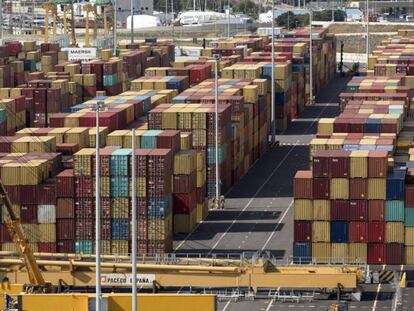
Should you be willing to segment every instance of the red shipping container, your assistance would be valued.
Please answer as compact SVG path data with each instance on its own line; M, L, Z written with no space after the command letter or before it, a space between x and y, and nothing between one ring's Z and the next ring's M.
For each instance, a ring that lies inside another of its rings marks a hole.
M21 205L20 212L20 217L21 223L37 223L37 205L35 204L31 204L33 205Z
M320 151L316 151L313 157L312 165L312 169L313 177L330 177L330 173L331 151L322 150Z
M75 206L74 199L72 198L57 198L56 213L56 217L57 219L62 218L74 218L75 216Z
M294 178L293 190L293 194L294 198L301 199L311 199L313 198L313 194L312 187L313 186L312 179L312 171L297 171L297 172Z
M385 244L381 243L368 243L367 248L367 262L368 264L372 264L381 265L386 264L386 251Z
M65 118L70 114L68 113L56 113L49 117L49 127L64 127Z
M174 175L173 178L173 193L190 193L194 191L196 189L197 179L196 171L194 171L189 175Z
M349 230L349 242L354 243L366 243L368 239L368 222L357 221L355 222L350 222L348 232Z
M6 224L0 224L0 242L3 243L12 242L12 240L11 238L7 227Z
M353 200L357 200L364 199L367 197L367 188L368 190L367 183L367 179L363 178L353 178L349 179L349 198Z
M95 208L94 199L92 198L77 198L75 202L75 213L76 219L91 219L95 218Z
M386 249L386 264L389 265L402 265L404 262L404 244L394 243L387 243L386 245L385 243Z
M313 193L313 199L329 199L330 197L330 179L328 178L313 178L313 183L312 187Z
M101 218L104 219L110 219L111 202L111 198L109 198L101 197Z
M312 222L310 221L294 221L294 241L297 242L306 242L311 241L312 231Z
M38 245L38 252L41 253L56 253L57 249L56 247L56 243L54 242L39 242Z
M181 148L180 141L180 133L179 131L171 130L166 130L159 134L158 134L156 138L157 142L157 148L166 149L172 149L173 154L177 153L180 149Z
M367 221L368 219L368 210L367 201L365 200L350 200L349 203L349 209L350 211L349 216L351 221Z
M95 221L92 219L76 219L75 224L75 239L78 240L94 240L95 238L95 229L94 231L95 225Z
M81 197L86 198L94 196L93 195L93 181L92 177L84 176L76 176L75 179L75 191L76 197L83 198Z
M387 151L383 151L377 150L379 151L369 151L368 162L368 177L371 178L384 178L386 175L388 167L388 159L387 155L388 155Z
M368 200L368 220L371 222L377 221L381 222L385 221L385 201L383 200Z
M75 177L73 174L73 170L65 170L56 176L56 196L59 197L69 197L71 198L75 196Z
M60 253L74 253L74 244L73 240L58 240L56 243L57 252Z
M56 222L56 236L58 240L73 240L74 238L75 220L73 219L57 219Z
M179 214L187 214L191 212L196 206L196 191L192 191L191 193L187 194L173 194L173 212Z
M330 201L331 215L331 220L338 221L348 221L350 216L349 201L347 200L332 200Z
M413 208L414 206L414 185L406 185L405 188L405 206L411 208Z
M334 122L334 132L337 133L348 133L350 132L350 128L349 124L351 119L339 117L337 117Z
M36 186L36 193L37 203L40 204L56 205L56 185L51 183L43 183Z
M349 122L350 126L350 132L353 133L363 133L365 132L365 128L366 118L359 117L355 117L349 120L351 121Z
M368 242L373 243L377 243L384 242L385 240L385 222L372 222L368 223Z
M334 150L336 151L331 151L330 166L330 177L337 178L342 178L347 177L349 176L350 168L350 157L349 159L350 152L346 151L338 150Z
M19 188L20 193L19 198L20 204L33 204L37 203L37 199L36 194L37 194L36 187L35 185L20 185ZM16 202L11 202L14 203Z

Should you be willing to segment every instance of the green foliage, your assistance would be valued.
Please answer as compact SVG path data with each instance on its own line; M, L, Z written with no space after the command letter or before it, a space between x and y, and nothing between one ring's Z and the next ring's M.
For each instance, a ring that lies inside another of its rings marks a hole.
M242 13L254 19L258 19L259 8L257 4L250 0L241 0L237 2L236 3L233 8L233 12L238 13Z
M309 25L309 14L303 14L297 15L291 12L286 12L276 18L276 22L280 27L284 27L290 29L301 27ZM322 10L324 11L313 12L313 20L318 21L332 21L332 10ZM345 11L339 10L335 10L334 17L335 21L345 21L346 15Z

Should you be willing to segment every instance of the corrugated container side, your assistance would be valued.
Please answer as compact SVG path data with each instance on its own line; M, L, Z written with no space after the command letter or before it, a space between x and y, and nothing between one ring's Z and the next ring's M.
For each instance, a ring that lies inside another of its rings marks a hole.
M348 255L348 244L346 243L331 243L331 251L332 263L346 263Z
M405 245L408 246L414 246L414 227L405 227Z
M354 222L350 222L349 225L349 242L358 243L360 243L367 242L368 238L368 225L366 222L356 221Z
M330 209L331 211L330 205L330 201L328 200L314 200L313 203L313 220L322 220L329 221L331 218Z
M311 241L312 233L312 225L311 221L294 221L294 241L297 242L306 242Z
M56 223L56 206L54 205L39 205L38 204L37 209L38 214L37 215L38 223L43 224L52 224Z
M349 250L349 256L350 260L355 262L366 263L367 261L367 244L365 243L350 243L348 248Z
M369 178L368 181L368 200L386 200L386 179L382 178Z
M385 244L381 243L368 243L367 252L367 263L370 264L380 264L378 265L386 264L386 253Z
M331 243L312 243L312 257L316 262L321 263L329 263L331 259Z
M403 264L404 260L404 246L403 244L395 243L387 243L386 246L386 264L389 265L399 265Z
M385 242L385 222L371 222L369 223L368 224L368 242L371 243L381 243Z
M414 265L414 246L405 246L405 264L408 265Z
M337 199L341 199L345 200L349 199L349 180L345 178L332 178L330 184L330 198L333 200Z
M404 243L404 235L405 231L403 222L387 222L386 225L386 238L385 242L388 243Z
M325 221L314 221L312 224L312 241L315 242L330 242L331 239L330 234L331 233L330 228L330 223Z
M294 202L294 219L297 220L312 220L313 214L313 207L312 200L304 199L295 199Z
M377 221L384 221L385 219L385 201L383 200L368 200L368 219L370 222Z

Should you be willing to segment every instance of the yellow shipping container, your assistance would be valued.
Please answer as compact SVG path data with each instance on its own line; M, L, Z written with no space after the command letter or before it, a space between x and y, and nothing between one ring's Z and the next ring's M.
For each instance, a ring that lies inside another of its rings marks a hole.
M126 240L111 240L111 254L114 255L128 255L129 253L129 242Z
M384 178L369 178L368 181L368 192L367 199L370 200L376 199L381 200L386 200L386 179Z
M111 218L115 218L117 219L121 218L126 219L124 218L129 218L129 199L127 198L111 198Z
M297 220L312 220L313 218L313 204L312 200L308 199L295 199L294 202L294 219Z
M331 219L330 212L330 200L313 200L313 220L323 220L328 221Z
M111 241L109 240L101 240L101 251L103 255L111 255Z
M331 244L329 243L312 243L312 257L316 262L321 263L329 263L331 259Z
M192 145L192 133L190 132L184 132L180 131L180 144L181 150L187 150L191 149Z
M408 265L414 265L414 246L405 246L405 264Z
M365 243L349 243L348 249L349 255L349 259L350 263L366 263L367 261L367 244Z
M100 127L99 130L99 144L101 148L106 146L106 140L109 132L108 127ZM96 145L96 128L90 128L89 131L88 136L89 134L89 148L94 148Z
M318 128L317 133L323 135L331 135L333 132L333 126L335 119L336 118L320 118L318 122Z
M174 174L190 174L194 171L196 170L196 160L197 162L196 155L197 153L194 151L188 150L190 151L181 151L174 156Z
M199 223L205 219L207 217L208 213L208 206L207 199L204 199L206 200L202 203L197 203L196 207L197 213L196 222Z
M194 209L188 214L175 214L174 217L174 227L173 225L174 230L174 234L183 233L189 233L193 230L197 223L197 211L198 210Z
M368 174L368 157L369 151L363 150L355 150L357 151L352 151L350 155L350 178L367 178Z
M326 221L314 221L312 224L312 241L315 242L330 242L330 222Z
M404 233L405 233L404 223L402 222L386 222L386 237L385 242L388 243L404 243L405 241Z
M40 224L38 225L39 235L39 242L55 242L56 240L56 225L54 224Z
M348 244L346 243L332 243L331 246L331 251L332 263L346 263L348 259Z
M405 227L405 245L408 246L414 246L414 227Z
M332 178L330 181L330 198L334 200L337 199L349 200L349 179L343 178Z

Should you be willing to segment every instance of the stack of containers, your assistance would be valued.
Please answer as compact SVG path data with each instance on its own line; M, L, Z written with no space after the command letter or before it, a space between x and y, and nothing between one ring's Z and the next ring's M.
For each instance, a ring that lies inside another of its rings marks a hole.
M401 200L404 194L401 186L404 182L404 171L394 170L388 173L388 153L384 151L353 151L337 150L335 151L316 151L313 157L312 166L312 171L298 171L294 180L294 257L298 260L309 261L311 257L320 262L367 262L371 264L401 264L403 260L403 251L404 234L399 231L404 231L404 206Z
M10 153L8 154L2 154L1 160L0 173L2 177L2 181L7 191L15 212L20 218L26 236L30 242L30 246L33 251L54 252L56 243L55 218L56 213L55 188L54 184L48 180L49 176L54 176L60 170L60 166L61 159L60 154L52 153ZM3 209L0 230L0 239L2 250L17 251L16 245L12 241L5 223L8 217L5 209Z
M149 112L148 123L149 129L174 129L188 131L192 132L192 149L206 153L207 195L210 197L214 195L215 187L215 112L214 105L208 104L176 104L172 105L161 105ZM220 179L223 190L227 188L231 185L231 162L232 158L228 152L227 148L232 146L225 145L229 141L231 128L231 105L222 103L219 107L219 144Z
M181 93L189 87L189 78L186 76L147 76L136 79L131 82L131 91L150 90L159 90L174 89Z
M197 194L196 190L197 182L197 174L196 170L197 154L195 150L189 150L187 151L182 151L174 155L173 184L173 207L174 221L173 225L174 229L174 233L188 233L192 231L197 221Z
M137 159L137 203L138 207L137 212L139 233L138 238L138 251L142 254L152 254L170 252L172 248L172 184L172 151L168 149L137 149L136 153ZM130 253L130 224L129 220L131 212L131 179L130 168L132 150L114 147L101 149L101 201L102 213L101 217L102 227L102 248L104 253L125 255ZM94 185L95 181L95 149L86 149L81 150L74 155L75 205L75 235L74 252L79 253L92 253L94 249L94 227L95 215L94 211L95 193Z

